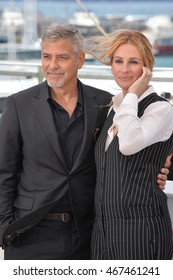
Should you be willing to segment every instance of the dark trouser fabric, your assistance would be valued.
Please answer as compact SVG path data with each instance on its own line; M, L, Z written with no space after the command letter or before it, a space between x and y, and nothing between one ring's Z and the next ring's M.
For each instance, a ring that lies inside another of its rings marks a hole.
M84 249L81 250L78 245L78 236L74 222L75 221L70 221L65 223L58 221L54 221L44 220L31 230L21 236L17 237L13 245L8 246L5 248L4 257L5 260L67 260L81 260L90 259L90 244Z
M155 216L157 217L134 218L110 218L102 219L102 217L96 217L94 225L92 239L91 243L92 253L92 259L99 260L167 260L171 260L173 255L173 245L171 232L171 228L168 217L163 216Z

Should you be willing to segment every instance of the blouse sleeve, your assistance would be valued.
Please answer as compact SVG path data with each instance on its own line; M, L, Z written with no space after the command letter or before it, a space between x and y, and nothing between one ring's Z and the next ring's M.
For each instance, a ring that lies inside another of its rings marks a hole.
M125 97L121 105L117 111L114 117L113 121L115 125L118 129L118 134L120 151L125 155L131 155L138 152L148 146L161 141L166 141L171 135L173 131L173 106L169 102L163 101L158 101L149 105L146 109L142 117L140 119L137 115L138 107L138 97L132 93L128 93Z

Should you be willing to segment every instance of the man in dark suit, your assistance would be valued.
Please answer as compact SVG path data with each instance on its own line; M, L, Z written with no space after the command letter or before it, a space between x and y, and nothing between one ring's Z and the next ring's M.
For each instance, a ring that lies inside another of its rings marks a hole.
M90 259L90 241L93 222L93 205L96 173L94 159L94 146L107 114L108 105L112 96L107 92L85 85L77 79L77 72L83 65L85 58L83 43L83 38L79 32L74 26L66 24L55 24L46 30L42 39L42 66L46 81L38 85L8 97L7 101L0 120L0 243L5 250L4 257L7 259Z

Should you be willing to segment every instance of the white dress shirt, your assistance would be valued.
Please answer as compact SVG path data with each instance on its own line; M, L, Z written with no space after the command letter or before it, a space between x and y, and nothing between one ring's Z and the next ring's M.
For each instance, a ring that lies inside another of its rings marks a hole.
M138 111L138 103L147 96L155 91L151 85L146 91L139 99L135 93L127 93L125 96L121 93L117 95L112 98L113 105L111 107L109 111L113 108L115 112L112 125L109 129L105 149L106 150L111 141L114 136L114 126L118 129L117 135L119 139L119 148L122 154L127 155L131 155L136 153L148 146L161 141L166 141L171 135L173 131L173 106L169 102L165 102L159 101L151 104L146 108L144 113L140 119L137 115Z

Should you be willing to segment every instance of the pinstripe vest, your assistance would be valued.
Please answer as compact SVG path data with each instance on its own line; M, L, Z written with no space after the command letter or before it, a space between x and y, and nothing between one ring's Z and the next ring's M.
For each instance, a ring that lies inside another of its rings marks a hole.
M108 129L112 124L114 113L113 109L107 118L104 126L95 147L95 157L97 168L97 178L95 198L95 208L97 216L112 217L143 217L168 214L167 203L167 195L161 190L160 190L156 182L157 175L162 167L164 166L165 159L169 153L173 150L173 134L166 142L159 142L148 147L133 155L127 156L123 155L119 150L118 138L116 135L105 153L105 143ZM154 93L152 93L141 101L138 105L138 117L141 117L149 104L159 101L167 101Z

